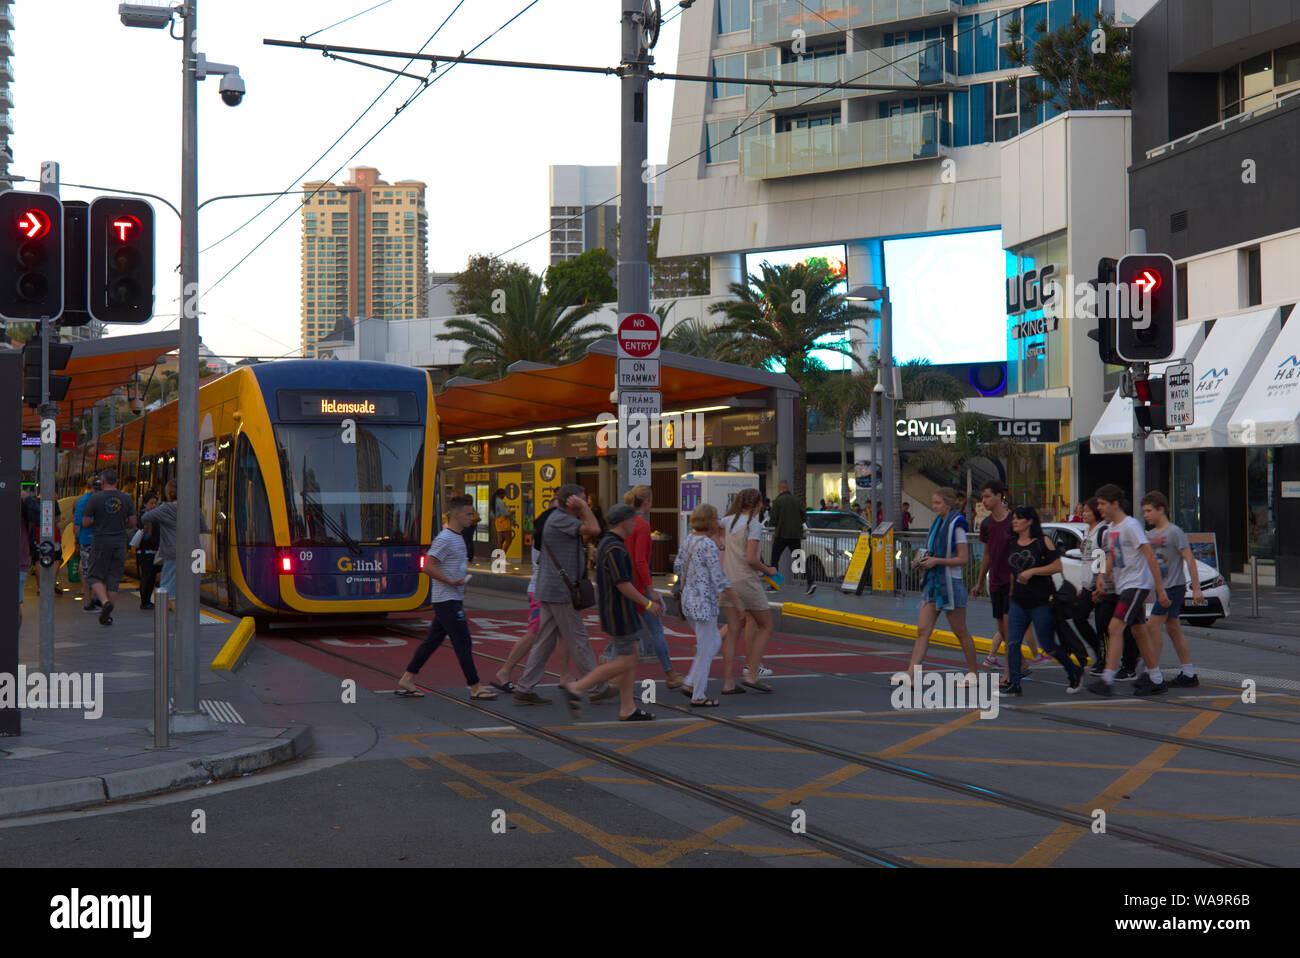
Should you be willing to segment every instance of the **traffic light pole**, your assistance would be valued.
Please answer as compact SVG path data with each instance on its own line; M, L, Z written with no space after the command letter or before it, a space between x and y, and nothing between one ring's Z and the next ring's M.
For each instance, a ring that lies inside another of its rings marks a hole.
M1132 512L1138 513L1138 504L1146 493L1146 431L1139 422L1137 416L1137 408L1138 398L1135 382L1147 379L1149 374L1149 366L1145 364L1135 364L1130 366L1130 378L1134 386L1132 484ZM1132 254L1142 254L1147 252L1146 233L1145 229L1132 229L1129 234L1128 252Z
M39 481L40 503L39 543L52 542L54 538L54 523L57 441L57 430L46 425L57 422L58 406L50 402L50 336L57 333L57 324L48 318L41 318L39 328L41 343L41 404L39 408L41 441ZM48 677L54 672L54 584L58 571L56 566L40 562L38 570L39 596L39 669ZM43 162L40 192L59 198L59 168L57 163ZM88 570L81 569L83 584Z
M180 329L177 472L176 601L176 628L179 671L175 693L175 713L170 724L174 733L209 729L210 723L199 709L199 574L194 569L199 546L198 403L198 312L197 65L196 0L186 0L183 11L183 66L182 129Z
M640 18L643 8L642 0L619 0L622 22L621 128L618 289L618 314L620 318L630 313L649 313L649 292L646 184L642 177L648 157L648 84L651 55L643 48ZM620 438L617 460L617 487L614 500L621 503L623 494L630 488L630 453Z

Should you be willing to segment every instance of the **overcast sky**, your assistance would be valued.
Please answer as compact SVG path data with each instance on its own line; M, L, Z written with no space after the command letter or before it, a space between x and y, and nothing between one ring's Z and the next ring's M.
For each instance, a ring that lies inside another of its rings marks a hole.
M354 159L348 158L420 84L403 77L334 149L324 152L392 79L388 74L323 58L320 53L263 46L263 38L297 39L373 6L378 0L202 0L199 6L199 48L210 60L237 64L249 90L243 104L232 110L220 100L217 76L199 83L199 197L285 189L356 165L376 166L385 180L419 179L428 183L429 269L459 270L471 253L501 252L549 228L547 167L552 164L613 165L619 161L617 78L460 65L435 82ZM36 179L42 159L60 161L64 199L88 199L95 193L65 186L73 182L158 193L179 207L181 45L164 31L125 28L117 17L118 0L20 0L14 4L13 173ZM200 257L201 337L219 356L296 354L299 348L301 225L292 195ZM478 51L476 56L614 66L620 58L619 0L542 0ZM311 40L415 51L456 5L456 0L394 0ZM426 51L454 55L477 44L526 5L529 0L466 0ZM157 317L145 327L112 327L109 335L167 328L177 312L179 220L158 202ZM243 199L210 204L200 213L200 247L204 250L256 213L269 200ZM665 161L673 83L655 80L650 89L650 158ZM679 17L665 28L656 51L658 70L676 70ZM508 255L541 269L549 261L546 236ZM219 278L287 217L289 221L213 289Z

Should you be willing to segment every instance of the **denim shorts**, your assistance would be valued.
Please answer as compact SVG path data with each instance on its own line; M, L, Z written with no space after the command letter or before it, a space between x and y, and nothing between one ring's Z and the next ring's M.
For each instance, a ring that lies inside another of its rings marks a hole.
M932 604L942 611L944 605L944 591L940 588L938 576L927 576L922 593L922 604ZM941 568L942 573L948 576L949 582L949 589L953 602L953 609L966 609L969 595L962 579L952 577L946 568Z
M1151 615L1169 616L1175 618L1180 616L1186 596L1187 588L1185 584L1180 586L1168 587L1165 590L1170 601L1169 607L1163 607L1158 601L1154 604Z
M159 587L166 590L170 600L174 600L176 596L176 559L164 560L159 579Z

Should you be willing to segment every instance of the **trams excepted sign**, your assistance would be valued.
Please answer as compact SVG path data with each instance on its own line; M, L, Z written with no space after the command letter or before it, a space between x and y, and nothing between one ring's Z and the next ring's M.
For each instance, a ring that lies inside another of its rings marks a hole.
M658 318L653 315L644 313L630 313L620 319L617 337L620 358L641 359L658 359L660 352L660 330Z
M1186 427L1194 424L1194 374L1193 363L1170 365L1165 371L1166 401L1166 425L1171 426Z

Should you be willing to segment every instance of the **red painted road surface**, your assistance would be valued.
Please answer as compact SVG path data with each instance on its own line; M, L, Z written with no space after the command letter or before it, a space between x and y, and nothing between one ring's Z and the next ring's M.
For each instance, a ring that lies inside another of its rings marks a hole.
M427 618L394 619L392 629L379 625L347 630L329 629L262 634L258 641L333 675L356 679L361 686L376 691L392 689L395 681L383 672L401 674L427 628ZM892 673L905 667L910 651L907 647L852 644L831 639L776 635L770 642L762 660L778 677L822 672L839 674ZM514 643L524 632L526 611L467 612L474 641L475 663L482 681L489 682ZM420 673L419 684L435 688L463 688L465 683L449 641L445 640ZM695 648L694 637L684 621L670 617L665 620L666 636L674 667L683 674L690 668ZM587 614L587 626L594 650L599 657L608 640L600 631L597 614ZM662 670L657 662L639 665L637 678L664 678ZM716 692L723 671L720 655L712 664L710 692ZM373 665L377 671L366 671L329 653L338 653ZM557 656L553 655L547 669L556 670ZM548 674L542 684L553 684L557 677ZM744 664L743 656L738 656L737 675ZM517 681L522 671L518 666L511 678Z

